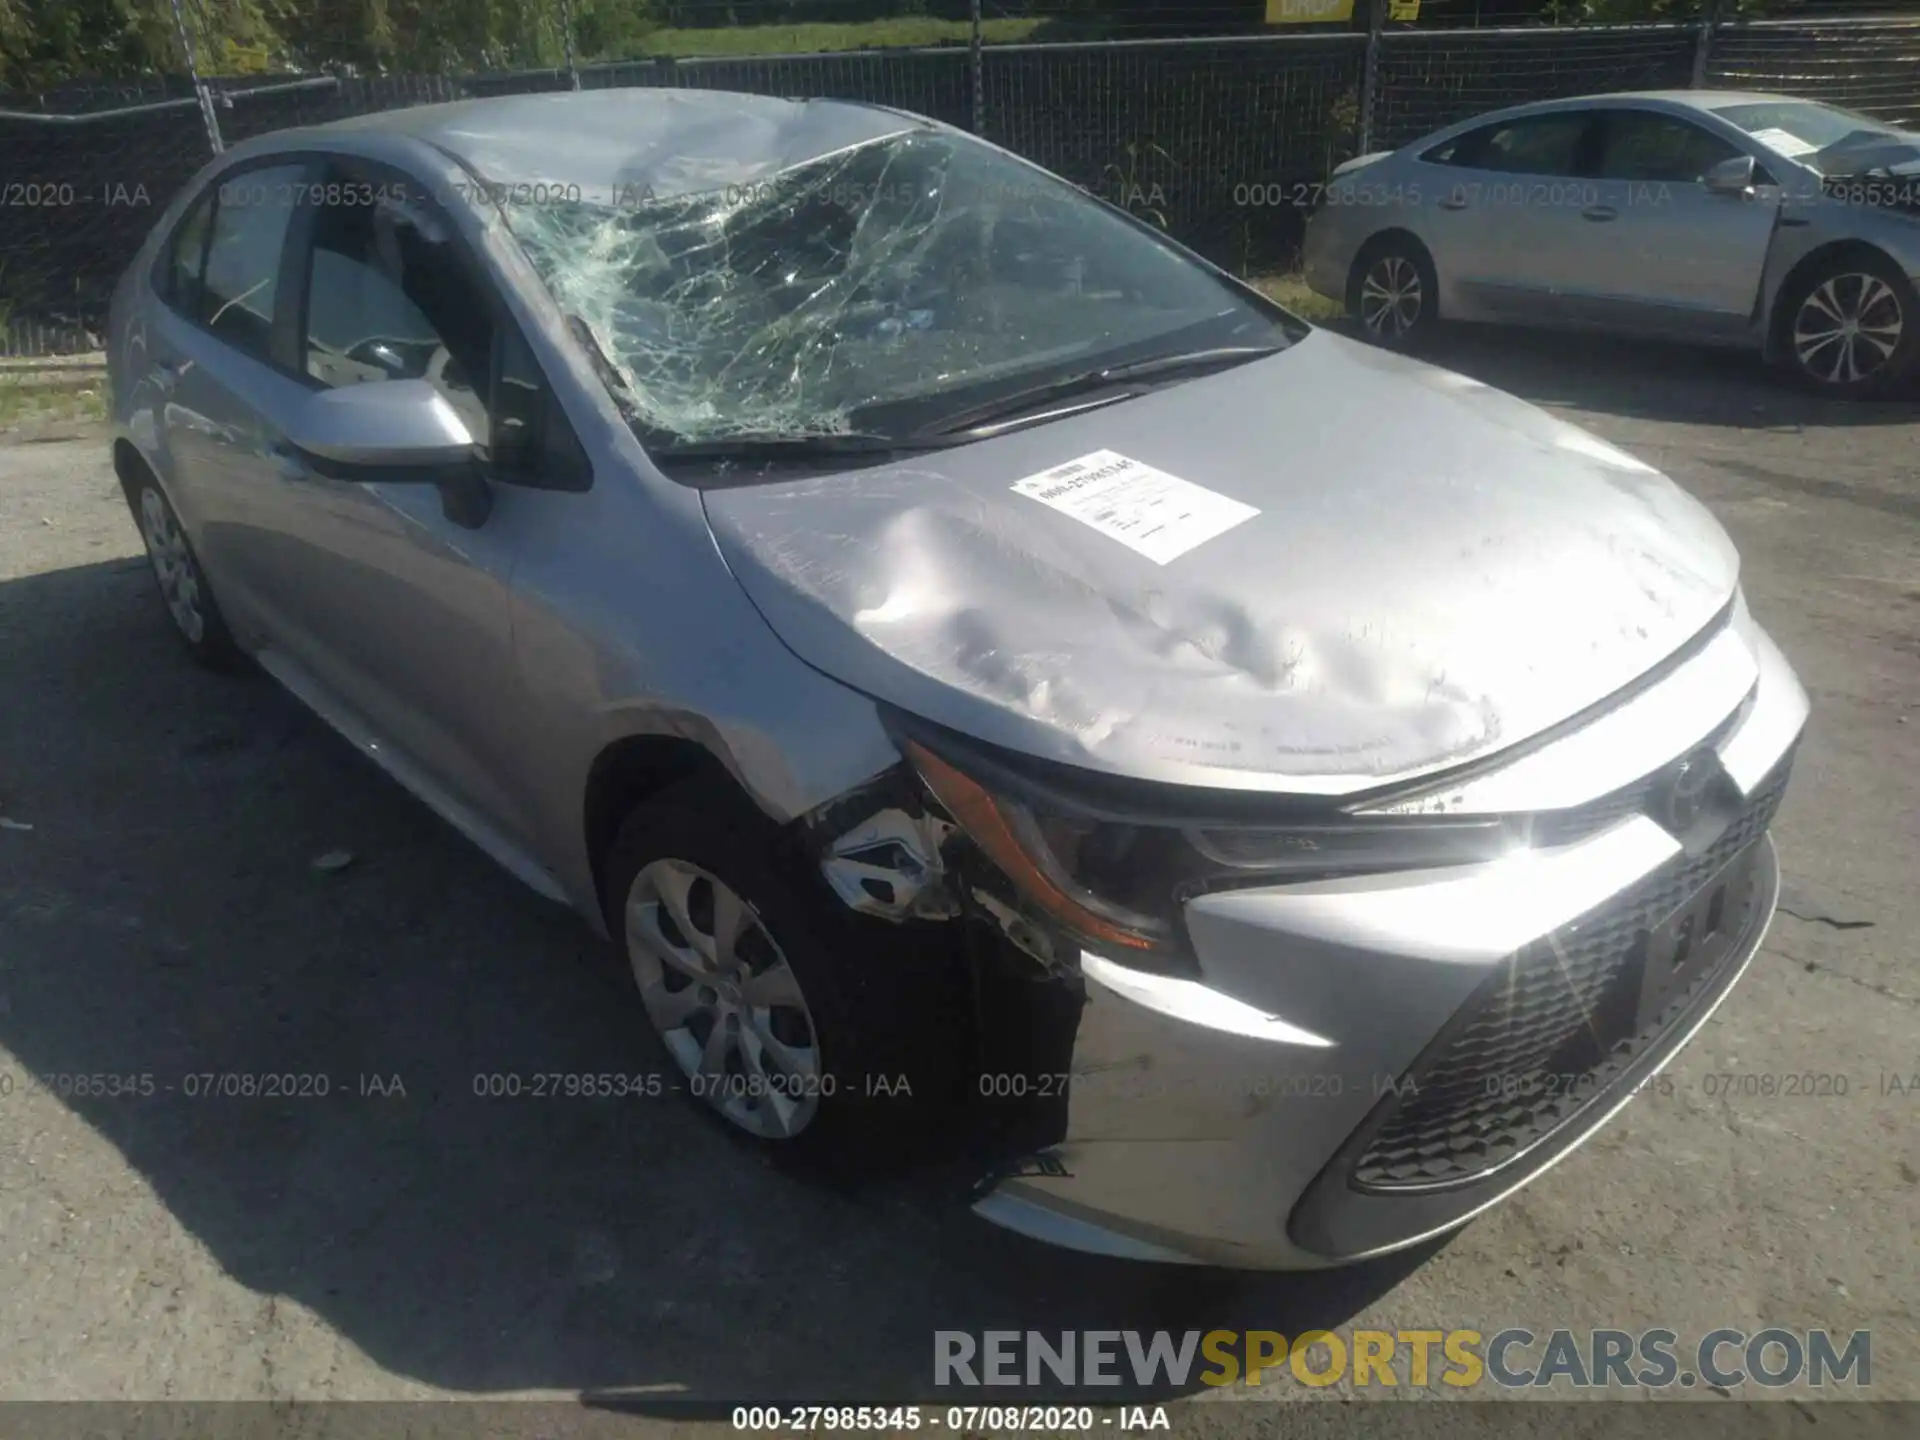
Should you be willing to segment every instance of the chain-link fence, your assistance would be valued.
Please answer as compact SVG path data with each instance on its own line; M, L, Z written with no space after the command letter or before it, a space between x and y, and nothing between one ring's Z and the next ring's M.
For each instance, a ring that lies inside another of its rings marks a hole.
M1743 0L1705 0L1711 19L1636 25L1505 26L1471 23L1500 14L1501 0L1454 0L1450 24L1416 27L1387 21L1387 1L1356 0L1372 23L1264 27L1260 6L1202 6L1215 27L1250 19L1246 34L1040 40L797 54L657 58L484 73L193 80L168 77L85 84L0 101L0 353L45 354L96 348L112 285L162 207L218 147L274 130L422 103L518 92L623 86L684 86L856 100L920 112L975 131L1134 211L1241 273L1285 267L1297 246L1307 198L1336 163L1364 150L1398 147L1439 126L1504 105L1571 94L1695 85L1778 91L1826 98L1890 121L1920 125L1920 15L1833 16L1829 0L1797 0L1789 18L1724 20ZM1422 14L1435 19L1447 0L1428 0ZM1002 3L981 21L1023 8Z
M1381 40L1370 142L1377 148L1396 148L1452 121L1507 105L1574 94L1689 87L1703 32L1693 25L1646 25L1564 30L1516 29L1457 29L1384 35Z

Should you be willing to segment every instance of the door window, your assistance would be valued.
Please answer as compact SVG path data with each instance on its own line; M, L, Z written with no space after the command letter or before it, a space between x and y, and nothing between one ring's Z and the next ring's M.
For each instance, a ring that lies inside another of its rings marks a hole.
M493 334L490 305L465 271L444 224L407 203L383 198L373 202L322 204L315 219L302 361L307 375L329 387L405 378L427 379L443 394L479 438L488 432L487 390ZM342 186L342 193L357 196L353 186Z
M1618 110L1607 114L1600 154L1599 177L1633 181L1696 183L1711 166L1742 153L1731 143L1684 119L1648 111Z
M587 462L528 345L466 262L446 219L407 197L407 186L350 183L315 187L316 194L334 202L318 204L309 263L302 364L308 378L330 388L398 379L426 379L446 398L488 452L492 472L498 477L556 488L583 489Z
M197 318L220 339L262 360L269 360L278 281L287 232L306 166L296 165L250 169L219 182L214 196L212 224L197 308Z
M190 316L197 316L201 275L212 214L212 193L208 192L195 200L169 239L156 272L155 281L163 299Z
M1453 163L1499 173L1565 177L1579 174L1583 144L1592 121L1591 111L1573 111L1536 115L1491 125L1465 138L1454 152Z

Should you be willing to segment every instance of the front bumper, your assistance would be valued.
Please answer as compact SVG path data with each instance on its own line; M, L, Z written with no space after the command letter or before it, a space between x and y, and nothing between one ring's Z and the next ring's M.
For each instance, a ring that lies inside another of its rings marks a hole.
M1115 1256L1257 1268L1323 1268L1407 1247L1459 1225L1534 1178L1592 1134L1680 1050L1731 989L1760 945L1779 890L1768 827L1781 798L1808 701L1783 656L1740 608L1722 635L1656 683L1572 736L1468 782L1463 792L1512 799L1517 780L1593 823L1536 830L1536 849L1490 864L1217 893L1190 902L1186 922L1202 978L1173 980L1084 955L1085 999L1074 1034L1063 1140L988 1182L974 1208L985 1218L1049 1242ZM1712 749L1726 785L1724 812L1676 834L1654 819L1660 793L1646 782L1677 757ZM1695 956L1682 982L1655 995L1648 988L1657 948Z

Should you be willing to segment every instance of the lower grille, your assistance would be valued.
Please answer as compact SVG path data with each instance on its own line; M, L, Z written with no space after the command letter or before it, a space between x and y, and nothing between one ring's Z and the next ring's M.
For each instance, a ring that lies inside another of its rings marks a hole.
M1668 1030L1729 962L1724 959L1691 979L1643 1024L1636 1020L1643 957L1649 932L1764 836L1784 793L1792 756L1788 756L1716 840L1696 855L1683 856L1588 914L1503 962L1396 1088L1404 1098L1392 1104L1350 1173L1354 1187L1377 1191L1421 1190L1466 1183L1521 1156L1606 1093L1612 1081ZM1747 923L1732 915L1727 922L1743 934Z

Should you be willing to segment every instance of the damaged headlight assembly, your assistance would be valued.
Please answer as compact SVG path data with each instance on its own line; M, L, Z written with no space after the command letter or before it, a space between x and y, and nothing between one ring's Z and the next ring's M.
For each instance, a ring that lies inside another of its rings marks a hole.
M1128 966L1182 975L1195 972L1181 917L1186 902L1211 891L1491 861L1526 848L1524 823L1504 819L1376 818L1351 815L1333 801L1229 791L1216 796L1177 786L1152 787L1055 766L1040 774L1030 762L1004 763L983 748L937 734L916 722L894 723L895 740L931 796L985 864L956 864L966 898L997 921L1015 943L1048 964L1072 965L1081 946Z

